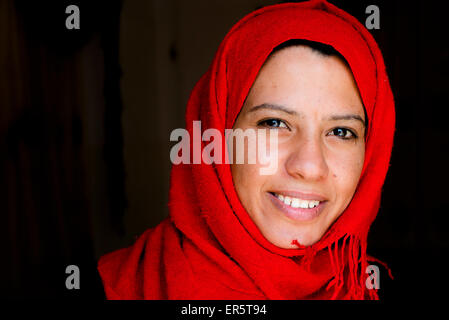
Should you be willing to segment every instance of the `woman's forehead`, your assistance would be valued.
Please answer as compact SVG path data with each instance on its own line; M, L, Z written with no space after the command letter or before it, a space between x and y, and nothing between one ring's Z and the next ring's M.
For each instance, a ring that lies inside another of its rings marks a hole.
M363 112L363 105L357 87L350 70L343 60L336 56L324 56L306 47L289 47L277 52L261 69L247 97L245 104L258 105L263 104L282 105L292 110L308 107L327 114L334 109L340 109L340 111Z

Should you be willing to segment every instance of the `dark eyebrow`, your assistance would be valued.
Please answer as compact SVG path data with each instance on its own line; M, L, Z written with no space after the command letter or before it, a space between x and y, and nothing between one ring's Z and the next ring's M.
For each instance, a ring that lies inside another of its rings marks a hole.
M365 121L358 115L354 114L346 114L344 115L334 115L328 118L328 120L334 120L332 121L339 120L356 120L362 122L363 126L367 126L365 125Z
M263 109L268 109L281 111L291 115L297 115L299 114L295 111L287 108L287 107L280 105L265 103L263 103L263 104L255 106L254 106L247 112L254 112Z

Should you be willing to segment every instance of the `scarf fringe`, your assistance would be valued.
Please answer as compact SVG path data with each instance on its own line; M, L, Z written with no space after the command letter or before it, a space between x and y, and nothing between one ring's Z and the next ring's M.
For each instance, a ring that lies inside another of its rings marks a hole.
M389 274L392 279L391 271L385 263L366 254L367 244L365 239L361 240L359 236L346 234L343 238L332 243L327 247L330 262L334 276L326 287L326 291L334 289L331 300L343 299L364 300L364 299L379 300L377 289L366 289L366 283L367 275L365 271L368 265L368 260L377 262L381 264L388 270ZM300 248L304 248L305 252L302 260L302 264L305 270L309 271L314 258L317 252L313 246L306 247L299 244L298 240L293 240L292 244L296 245ZM347 293L341 295L342 290L345 286L347 289Z
M369 257L366 253L367 244L365 239L361 239L355 235L346 235L340 245L338 240L332 243L327 247L331 265L334 275L333 279L327 284L326 291L333 289L332 300L340 299L344 299L365 300L363 299L380 300L376 289L367 289L366 284L367 274L364 272L368 265L368 260L376 261L386 266L384 263L374 258ZM341 295L342 289L346 286L347 290L347 294ZM386 267L389 271L390 276L391 271ZM347 249L345 252L345 246ZM346 280L345 278L346 271Z
M389 277L393 280L394 280L391 269L390 269L386 263L374 257L367 255L367 260L369 261L376 262L382 265L388 272Z

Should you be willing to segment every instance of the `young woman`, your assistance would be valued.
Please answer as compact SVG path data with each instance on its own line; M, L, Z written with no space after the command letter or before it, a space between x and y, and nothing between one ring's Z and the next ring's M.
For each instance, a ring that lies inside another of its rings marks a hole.
M170 216L154 229L149 229L129 248L119 250L102 257L98 266L108 299L376 299L377 291L366 286L368 259L366 252L368 230L378 211L382 186L388 169L393 139L395 119L394 102L380 51L369 32L353 17L325 1L310 1L302 3L289 3L262 8L245 17L232 28L222 42L211 66L195 87L189 100L186 113L186 129L193 137L194 121L201 121L202 130L217 129L226 142L225 129L257 130L266 129L277 134L276 170L269 174L261 174L262 163L234 163L220 162L193 164L183 163L172 166L169 208Z

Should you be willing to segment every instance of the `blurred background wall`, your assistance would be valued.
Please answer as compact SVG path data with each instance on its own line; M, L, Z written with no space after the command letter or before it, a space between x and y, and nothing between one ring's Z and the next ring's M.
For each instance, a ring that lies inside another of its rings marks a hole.
M1 296L17 298L104 298L101 282L96 271L96 261L103 254L129 245L145 230L158 224L167 214L170 161L170 131L184 127L184 109L192 88L206 70L226 32L243 16L259 7L284 1L254 0L137 0L83 1L45 0L37 2L21 0L0 0L0 209L2 220L0 233L2 256L0 284ZM414 292L430 292L446 281L441 273L432 272L442 252L448 249L449 243L444 228L448 223L447 171L449 139L442 114L447 106L449 48L445 38L445 12L434 7L395 1L336 1L331 1L365 23L367 5L376 4L380 9L381 19L380 30L371 30L383 52L396 101L397 113L397 131L391 166L385 185L381 209L369 235L369 253L387 262L392 269L397 280L385 298L412 297ZM81 290L65 289L65 267L70 264L80 266ZM81 22L79 31L65 29L66 7L70 4L79 5Z

